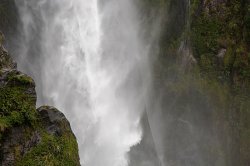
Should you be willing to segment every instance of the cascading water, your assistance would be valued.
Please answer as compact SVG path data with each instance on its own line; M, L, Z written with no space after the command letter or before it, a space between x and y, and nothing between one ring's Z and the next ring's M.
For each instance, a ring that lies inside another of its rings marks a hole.
M22 34L20 37L19 50L16 54L16 60L21 70L31 75L35 80L37 85L38 101L37 105L46 104L52 105L63 111L70 121L78 141L80 152L81 164L88 166L124 166L128 165L129 160L126 155L130 148L141 140L142 132L139 123L142 112L146 109L147 94L150 84L150 72L148 63L147 50L148 50L142 42L139 35L140 25L132 0L108 0L97 2L97 0L16 0L21 19L21 24Z

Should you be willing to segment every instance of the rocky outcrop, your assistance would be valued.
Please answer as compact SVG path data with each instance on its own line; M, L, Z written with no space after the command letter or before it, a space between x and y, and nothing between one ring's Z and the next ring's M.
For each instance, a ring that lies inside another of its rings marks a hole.
M28 76L17 70L16 65L11 58L6 50L2 47L0 47L0 166L6 166L19 165L17 166L60 165L75 166L80 165L79 160L77 143L68 121L62 113L55 108L47 106L40 107L36 110L35 106L36 102L35 82Z
M68 131L71 132L70 128L70 124L69 123L63 114L55 108L53 107L47 106L43 106L37 109L43 120L42 121L44 127L49 134L56 136L62 136L63 134L64 133Z

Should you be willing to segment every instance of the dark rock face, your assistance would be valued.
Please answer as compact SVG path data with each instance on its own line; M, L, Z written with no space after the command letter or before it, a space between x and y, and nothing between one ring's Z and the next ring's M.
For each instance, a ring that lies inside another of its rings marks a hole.
M65 130L71 131L70 130L70 125L68 121L65 117L64 114L57 110L56 108L48 106L43 106L37 109L42 118L42 122L44 127L45 127L47 132L52 135L57 136L61 136ZM66 127L62 128L61 125L64 124L65 124Z
M20 166L29 165L67 165L71 166L80 165L79 161L78 150L76 139L71 129L69 122L63 114L55 108L47 106L43 106L35 110L36 99L35 83L33 79L17 70L17 66L8 53L3 47L0 47L0 166L9 166L16 165Z
M34 130L35 131L31 131L30 135L28 139L25 139L25 132L26 134L27 130L33 130L26 126L24 127L15 127L11 129L6 133L6 137L3 142L3 146L1 148L3 154L2 159L2 166L16 165L15 164L15 162L18 156L19 157L24 156L29 150L39 144L41 140L41 136L39 132Z
M193 166L210 165L217 166L233 166L237 165L242 166L250 165L250 137L249 130L250 82L250 69L249 65L250 59L249 53L250 49L249 39L250 21L250 1L230 0L206 0L194 1L190 0L189 11L182 13L187 15L181 18L171 16L176 13L180 16L181 5L172 6L173 10L169 7L170 24L164 23L164 29L160 37L160 48L159 55L155 63L154 80L155 84L155 91L152 103L155 105L151 114L156 114L155 122L159 128L159 134L162 140L158 141L164 143L162 147L164 155L164 160L167 165L180 166L178 165ZM170 4L178 3L181 1L167 0ZM183 39L188 41L186 45L181 43ZM191 66L190 70L187 70L186 66ZM184 66L184 71L180 69Z

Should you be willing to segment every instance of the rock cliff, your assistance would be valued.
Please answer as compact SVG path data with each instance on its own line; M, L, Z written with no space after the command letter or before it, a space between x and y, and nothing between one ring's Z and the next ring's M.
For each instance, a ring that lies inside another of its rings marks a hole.
M178 0L139 0L144 6L144 12L148 15L143 19L151 21L151 24L155 24L154 20L159 19L159 39L154 50L151 52L154 59L153 75L154 79L154 88L152 94L151 108L148 112L151 128L155 128L154 139L155 144L160 143L158 147L158 152L163 164L167 165L176 166L182 165L189 166L233 166L237 165L242 166L250 165L250 120L249 112L250 104L250 46L249 40L250 28L250 0ZM149 147L145 143L136 147ZM151 137L144 135L148 139Z
M62 113L55 108L47 106L43 106L37 109L36 108L36 99L35 82L28 76L17 70L17 66L16 64L9 55L7 51L1 46L0 49L0 165L5 166L31 166L60 165L75 166L80 165L79 161L78 150L76 139L71 129L68 121Z

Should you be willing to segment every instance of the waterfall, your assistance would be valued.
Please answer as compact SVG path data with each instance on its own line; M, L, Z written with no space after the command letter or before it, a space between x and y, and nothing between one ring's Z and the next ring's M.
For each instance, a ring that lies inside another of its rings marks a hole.
M32 76L36 81L38 97L37 106L46 104L55 106L64 113L69 120L77 139L79 145L81 164L85 166L125 166L129 165L129 160L127 154L130 150L130 148L140 142L142 135L142 131L140 125L140 120L142 113L146 108L148 90L150 86L150 73L148 55L148 46L142 42L142 38L139 32L141 28L137 13L133 0L107 0L98 2L97 0L15 0L19 11L21 22L20 28L19 47L15 56L19 69Z

